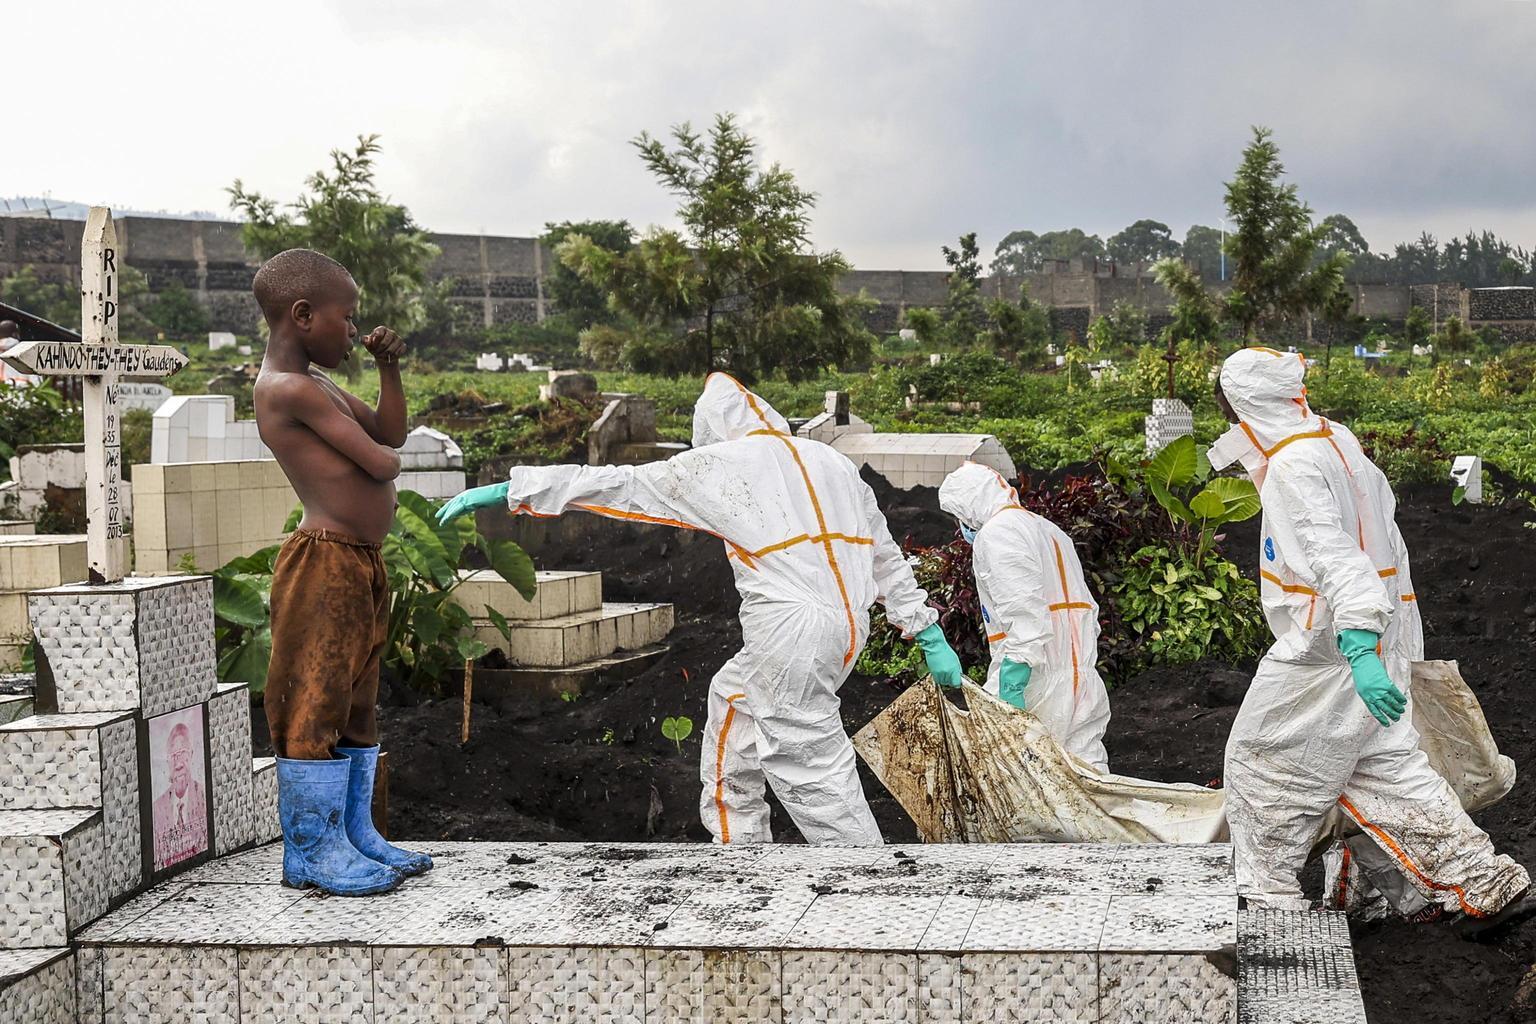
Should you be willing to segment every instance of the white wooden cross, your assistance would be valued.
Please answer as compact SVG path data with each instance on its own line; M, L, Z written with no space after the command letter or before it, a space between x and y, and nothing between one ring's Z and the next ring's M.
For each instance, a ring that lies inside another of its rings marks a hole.
M151 379L170 376L186 366L187 358L170 346L127 346L118 344L117 241L110 208L91 207L81 246L83 343L33 341L20 343L0 357L12 367L26 374L82 377L86 473L87 551L91 584L120 582L126 573L127 537L121 499L121 423L116 384L123 378Z

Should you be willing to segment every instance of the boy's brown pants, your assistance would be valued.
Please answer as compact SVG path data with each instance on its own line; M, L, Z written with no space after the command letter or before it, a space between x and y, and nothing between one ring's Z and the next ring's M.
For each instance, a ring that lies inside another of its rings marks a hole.
M337 746L371 746L378 743L376 704L381 655L387 639L391 595L379 546L323 530L297 530L284 543L275 562L270 599L272 647L264 700L275 755L295 759L330 759Z

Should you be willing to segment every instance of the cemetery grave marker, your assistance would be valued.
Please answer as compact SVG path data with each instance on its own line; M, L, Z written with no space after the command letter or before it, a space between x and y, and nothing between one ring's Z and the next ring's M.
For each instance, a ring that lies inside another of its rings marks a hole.
M118 341L117 237L109 208L91 207L82 242L82 343L36 341L20 343L0 357L13 368L29 375L82 377L87 471L86 482L88 571L93 585L120 581L126 572L127 536L122 497L121 466L121 417L117 389L121 378L160 378L172 375L184 367L188 360L173 347L120 345Z

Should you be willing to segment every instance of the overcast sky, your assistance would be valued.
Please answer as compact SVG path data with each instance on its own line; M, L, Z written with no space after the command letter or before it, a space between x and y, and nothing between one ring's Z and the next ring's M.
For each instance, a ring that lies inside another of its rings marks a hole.
M861 268L940 267L939 244L976 229L986 256L1008 230L1078 227L1107 236L1140 216L1166 221L1180 238L1191 222L1218 224L1222 188L1254 123L1273 127L1289 172L1316 213L1348 212L1377 251L1429 229L1442 237L1485 226L1536 249L1536 2L1524 0L1304 0L1249 2L795 0L511 3L488 0L270 0L236 3L55 0L23 5L6 18L6 137L29 143L0 158L0 196L27 194L145 209L224 211L224 188L235 178L287 201L331 149L366 131L382 134L381 184L431 230L532 235L548 220L625 217L638 226L668 223L673 203L644 172L627 139L734 110L760 141L762 157L786 164L820 199L814 223L817 245L840 248Z

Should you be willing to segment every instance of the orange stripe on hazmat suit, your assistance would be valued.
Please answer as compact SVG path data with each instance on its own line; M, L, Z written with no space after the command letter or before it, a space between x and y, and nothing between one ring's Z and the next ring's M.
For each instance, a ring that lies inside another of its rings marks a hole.
M764 785L771 786L809 843L875 844L882 840L860 788L852 745L841 724L837 692L868 636L868 609L881 602L891 623L912 636L937 620L855 465L827 445L792 436L787 423L772 407L725 373L711 374L694 411L694 448L662 462L630 467L590 466L516 467L509 472L509 506L516 512L548 516L572 510L708 532L725 541L741 602L743 649L720 669L711 686L701 761L701 819L719 841L751 842L771 839Z
M1239 891L1254 905L1286 909L1305 909L1297 876L1326 813L1340 805L1390 859L1422 898L1453 910L1495 910L1522 891L1530 880L1521 866L1496 853L1486 835L1469 820L1449 785L1436 774L1420 747L1410 711L1388 729L1378 725L1355 692L1350 666L1337 647L1342 630L1366 630L1381 636L1380 656L1393 681L1408 694L1411 662L1423 659L1423 638L1406 549L1395 522L1395 501L1388 483L1347 428L1310 413L1297 422L1297 399L1304 399L1304 366L1291 357L1247 349L1228 358L1221 371L1221 389L1242 423L1217 445L1229 453L1228 438L1246 437L1259 455L1238 456L1261 483L1261 603L1276 642L1264 657L1237 716L1227 745L1224 782Z
M939 487L940 507L974 532L972 560L991 658L985 689L998 696L1002 659L1032 667L1024 695L1025 707L1040 720L1062 748L1101 771L1109 770L1103 739L1111 713L1106 688L1095 667L1099 629L1097 606L1090 595L1071 539L1052 522L1020 507L1016 492L993 468L968 462L951 473Z

